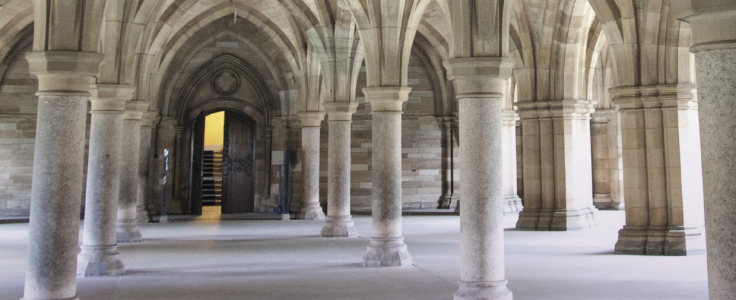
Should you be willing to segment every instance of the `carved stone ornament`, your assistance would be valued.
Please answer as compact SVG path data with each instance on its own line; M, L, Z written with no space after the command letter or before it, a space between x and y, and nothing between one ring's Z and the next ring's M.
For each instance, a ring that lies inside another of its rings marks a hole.
M213 77L212 82L213 87L215 91L219 94L223 96L228 96L233 94L237 92L239 88L240 84L240 80L237 74L231 70L225 69L220 71Z

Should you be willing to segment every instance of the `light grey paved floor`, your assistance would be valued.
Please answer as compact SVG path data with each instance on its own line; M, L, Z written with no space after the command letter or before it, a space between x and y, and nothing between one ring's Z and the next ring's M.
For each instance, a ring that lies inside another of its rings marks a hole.
M325 239L317 236L322 224L318 221L274 221L270 220L181 222L166 224L145 224L142 229L145 239L144 243L119 245L121 256L128 269L124 276L115 278L78 278L78 294L82 300L157 299L413 299L421 300L452 299L459 276L459 218L455 216L404 216L404 232L415 266L400 268L364 268L359 266L370 232L370 216L356 216L355 221L361 237L348 239ZM533 299L707 299L706 256L676 257L627 256L612 254L617 232L623 221L623 212L600 212L598 228L580 232L534 232L506 231L507 276L516 300ZM0 229L0 300L19 300L22 294L27 242L27 224L1 224ZM506 228L513 228L515 217L506 217Z

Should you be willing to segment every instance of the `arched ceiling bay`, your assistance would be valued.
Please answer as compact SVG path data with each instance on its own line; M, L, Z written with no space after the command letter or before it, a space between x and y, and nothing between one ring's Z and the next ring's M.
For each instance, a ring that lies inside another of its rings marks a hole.
M193 56L205 46L225 37L233 38L247 44L252 52L257 54L259 62L253 61L254 56L250 58L269 86L271 94L276 95L282 91L298 89L301 71L304 65L304 40L298 32L287 11L277 1L248 0L218 1L174 0L158 6L146 22L146 28L144 32L148 37L143 48L139 77L139 97L144 97L165 114L170 113L176 105L170 102L177 97L175 85L180 83L188 74L182 73L184 66L189 64ZM296 113L288 110L291 105L284 102L286 111L282 112L288 114Z

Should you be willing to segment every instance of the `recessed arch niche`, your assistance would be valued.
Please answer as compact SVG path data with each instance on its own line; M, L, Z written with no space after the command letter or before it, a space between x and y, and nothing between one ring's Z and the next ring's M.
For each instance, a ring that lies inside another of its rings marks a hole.
M197 117L214 112L223 111L240 114L244 118L253 121L254 147L253 152L254 192L252 198L243 201L253 201L252 205L248 205L248 211L259 211L261 197L269 195L270 177L270 138L266 133L270 128L273 117L273 99L266 83L255 69L246 62L231 54L223 54L203 64L187 81L176 102L172 103L175 112L174 117L181 133L181 137L176 147L181 156L177 156L177 177L178 198L184 213L197 214L201 213L201 208L198 204L199 199L193 198L191 188L198 188L193 180L192 171L199 157L193 157L201 154L192 147L195 140Z

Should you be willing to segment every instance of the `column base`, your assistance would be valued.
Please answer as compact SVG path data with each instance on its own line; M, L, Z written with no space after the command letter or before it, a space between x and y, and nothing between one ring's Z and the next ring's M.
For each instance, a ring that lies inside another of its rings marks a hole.
M317 205L309 205L301 208L298 213L296 217L296 219L305 220L324 220L325 216L323 211L319 204L315 204Z
M616 253L622 254L643 255L647 254L648 234L649 229L646 227L641 227L626 226L617 233L619 234L617 242L614 249ZM660 251L654 251L653 255L661 255ZM655 244L654 238L652 241ZM652 247L653 249L657 247Z
M140 223L149 223L151 219L144 205L137 205L136 208L136 218L139 224Z
M706 243L702 228L677 228L673 229L669 229L666 233L664 247L664 255L669 256L701 255L706 253Z
M123 276L125 268L122 262L118 258L117 245L109 246L86 246L82 245L80 254L78 255L77 264L77 275L86 277L97 276Z
M618 240L615 246L615 252L620 254L643 255L655 255L678 256L705 254L705 239L701 228L677 228L669 229L662 227L638 227L626 226L620 230Z
M392 238L386 238L372 237L370 244L367 248L367 252L363 257L364 266L369 267L382 267L405 266L412 264L412 259L407 249L407 245L403 241L404 237Z
M547 208L547 209L543 208L542 210L541 208L539 215L539 219L537 223L537 230L540 231L551 231L552 229L552 224L554 217L555 211L556 210Z
M594 216L596 209L591 207L587 209L571 210L559 210L555 211L552 217L551 230L556 231L576 231L591 228L596 226L595 220Z
M142 241L142 236L136 219L131 220L118 220L117 227L117 243L136 243Z
M624 203L618 202L614 202L610 194L595 194L593 198L593 204L596 209L603 210L624 210Z
M538 230L538 224L541 212L541 209L533 209L525 208L519 212L519 216L518 220L516 224L516 230L529 231L534 231Z
M452 202L452 197L448 195L443 195L442 197L441 195L438 201L438 205L437 209L450 209L450 206Z
M504 198L504 216L520 214L518 213L523 209L521 205L521 200L517 195L513 195Z
M323 227L320 234L323 237L355 237L358 235L353 222L350 215L346 216L327 216Z
M459 195L454 195L452 196L451 197L451 201L450 208L453 209L454 207L454 214L460 215L460 200ZM454 202L454 206L453 204Z
M501 281L482 281L474 282L458 281L459 289L454 295L453 300L513 300L513 294L507 287L507 280L503 280Z

